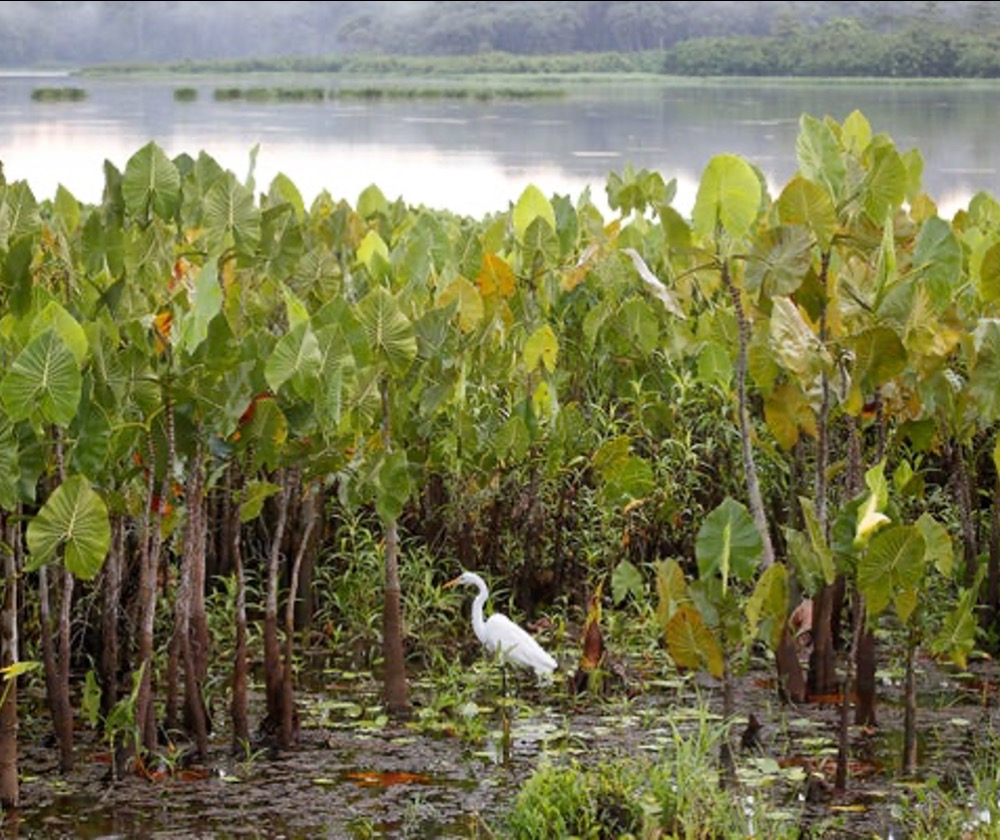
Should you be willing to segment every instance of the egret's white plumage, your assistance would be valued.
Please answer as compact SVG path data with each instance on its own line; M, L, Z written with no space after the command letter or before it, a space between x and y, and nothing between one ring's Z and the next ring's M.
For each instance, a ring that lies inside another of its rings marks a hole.
M529 633L503 614L494 613L484 620L483 608L488 596L487 585L481 576L472 572L465 572L444 585L446 589L460 584L475 585L479 590L472 606L472 625L476 636L490 654L495 655L499 654L504 661L510 661L534 670L539 677L549 677L557 667L557 662Z

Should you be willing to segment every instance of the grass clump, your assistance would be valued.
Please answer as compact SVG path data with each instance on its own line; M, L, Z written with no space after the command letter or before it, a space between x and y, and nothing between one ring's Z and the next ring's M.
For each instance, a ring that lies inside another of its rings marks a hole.
M176 102L193 102L197 100L198 96L197 89L192 87L182 87L174 90L173 97Z
M33 89L31 96L32 100L38 102L69 102L82 101L87 98L87 94L86 90L76 87L45 87Z
M595 838L642 837L712 838L752 837L764 827L761 805L737 787L722 787L718 770L718 754L727 728L704 707L699 715L683 724L671 722L673 737L660 755L612 757L582 765L573 758L562 766L550 761L538 767L522 786L502 826L501 835L518 840L579 837ZM794 836L798 827L768 823L769 837Z

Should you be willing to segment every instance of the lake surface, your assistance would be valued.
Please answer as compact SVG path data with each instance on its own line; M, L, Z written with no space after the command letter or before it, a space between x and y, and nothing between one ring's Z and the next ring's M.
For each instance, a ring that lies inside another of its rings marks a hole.
M60 184L86 203L100 200L105 159L122 170L131 154L154 139L169 155L206 152L243 180L250 172L251 151L258 146L254 177L259 191L280 171L294 182L308 203L323 189L354 204L360 191L375 183L389 199L477 216L506 209L529 183L576 200L588 187L597 205L606 208L605 185L609 172L646 168L678 181L677 209L689 212L703 168L716 153L735 153L760 166L777 192L796 171L795 146L800 115L830 116L840 122L855 108L868 117L874 131L888 133L901 151L915 147L924 155L924 188L947 217L980 189L1000 196L1000 142L996 129L1000 84L986 82L889 84L635 81L568 85L566 97L529 100L417 100L366 102L332 99L317 103L215 102L215 88L290 85L287 76L279 82L252 77L159 81L0 74L0 158L8 181L26 179L38 199L51 198ZM35 87L77 86L88 91L85 102L37 103L30 98ZM339 84L360 84L311 75L292 84L330 89ZM184 85L198 89L195 102L175 102L174 90Z

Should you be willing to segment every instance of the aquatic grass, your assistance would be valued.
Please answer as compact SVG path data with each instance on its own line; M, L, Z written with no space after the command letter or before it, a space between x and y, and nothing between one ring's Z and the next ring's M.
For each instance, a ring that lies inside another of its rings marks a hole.
M330 91L330 98L346 100L430 100L438 99L459 101L528 100L547 98L559 98L567 95L565 90L552 87L427 87L423 86L407 87L388 85L381 86L367 85L356 87L342 87Z
M983 741L978 741L968 764L967 777L951 783L933 776L923 784L907 787L901 799L889 809L894 821L909 840L935 840L942 837L979 838L1000 838L1000 736L988 730Z
M87 91L78 87L43 87L34 89L31 94L32 101L47 103L58 102L76 102L86 100L88 96Z
M196 88L190 87L183 87L174 89L173 96L175 102L193 102L197 100L198 96L198 92Z
M584 762L572 757L561 761L547 756L526 780L496 833L517 840L578 837L666 836L691 840L765 836L779 838L800 836L797 819L769 819L768 802L743 786L722 787L717 763L722 739L728 737L728 727L702 702L684 714L669 717L670 736L658 753L645 756L616 756Z
M567 96L566 90L549 87L431 87L419 86L403 87L389 84L334 88L328 91L318 87L221 87L214 90L213 97L216 102L322 102L326 100L363 101L383 101L448 100L460 101L529 100ZM192 88L179 88L173 93L176 100L190 101L197 97L197 92Z

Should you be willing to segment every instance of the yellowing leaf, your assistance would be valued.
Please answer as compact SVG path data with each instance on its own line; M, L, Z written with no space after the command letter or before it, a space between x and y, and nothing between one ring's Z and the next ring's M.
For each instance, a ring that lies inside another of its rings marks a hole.
M155 349L158 355L163 353L170 344L170 337L173 318L172 313L168 310L162 310L153 320Z
M534 332L525 343L524 352L525 363L528 371L534 371L540 363L550 372L554 370L556 366L559 348L558 339L550 326L545 324Z
M541 381L535 389L532 395L532 407L536 416L540 418L547 418L551 416L553 412L553 394L547 382Z
M482 269L476 281L481 294L485 297L496 295L507 298L513 295L516 287L515 276L510 266L504 259L493 253L484 254Z
M372 230L364 237L357 250L357 259L371 271L373 258L377 255L387 262L389 257L387 245L376 231Z
M7 681L34 670L40 667L41 663L37 661L21 661L13 663L1 669L0 670L3 680Z
M590 269L590 265L600 248L596 243L590 243L573 268L568 274L564 275L561 281L561 287L563 291L571 291L585 279Z
M722 678L724 671L724 659L722 650L715 636L705 623L697 609L689 604L681 604L667 623L665 634L669 653L679 668L694 670L705 668L715 678Z
M856 546L862 546L872 535L877 529L890 521L889 517L878 510L878 499L877 494L871 493L868 498L858 522L854 541Z
M457 314L459 326L463 333L468 333L475 329L483 318L484 309L482 297L476 287L464 277L459 276L444 289L439 297L439 303L445 306L455 301L457 308Z
M774 391L765 398L764 413L766 423L781 447L789 452L798 440L801 431L816 436L816 421L815 416L803 392L789 381L777 386Z
M671 558L664 561L658 561L656 568L656 581L657 601L656 612L658 620L665 630L667 625L679 606L690 601L687 584L682 568L676 559Z

